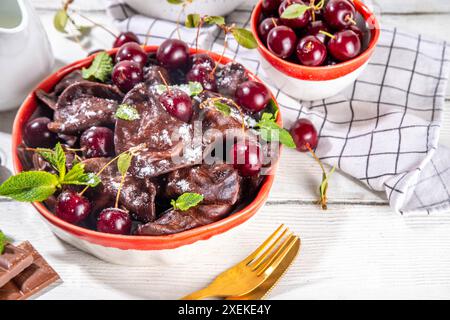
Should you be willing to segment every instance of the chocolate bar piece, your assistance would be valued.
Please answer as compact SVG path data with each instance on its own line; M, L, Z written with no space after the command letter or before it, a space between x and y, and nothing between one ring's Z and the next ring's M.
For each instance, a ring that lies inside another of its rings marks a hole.
M33 263L33 258L31 252L28 252L11 244L7 244L4 249L4 253L0 255L0 288L2 287L12 279L18 275Z
M36 294L55 282L60 279L58 275L43 258L34 248L29 242L24 242L17 247L32 255L33 263L27 268L8 283L4 287L0 288L0 300L24 300Z

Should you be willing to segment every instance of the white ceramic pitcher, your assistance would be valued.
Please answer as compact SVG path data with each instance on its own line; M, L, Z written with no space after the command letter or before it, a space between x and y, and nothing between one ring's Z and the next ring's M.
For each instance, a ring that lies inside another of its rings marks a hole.
M36 84L51 73L54 61L53 53L45 32L39 18L28 0L0 0L0 111L12 109L19 106L27 94L31 92Z

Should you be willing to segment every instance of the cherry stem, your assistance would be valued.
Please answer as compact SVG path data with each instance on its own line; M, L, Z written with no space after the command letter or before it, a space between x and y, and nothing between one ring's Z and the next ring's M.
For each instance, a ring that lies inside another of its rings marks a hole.
M273 18L271 18L274 25L276 28L278 26L275 19Z
M226 30L225 35L223 49L222 53L218 61L217 60L214 68L211 73L211 74L215 74L216 71L219 65L222 61L222 60L226 53L227 48L228 30Z
M82 18L90 22L96 26L99 27L104 30L110 34L114 37L117 38L117 34L116 34L112 31L104 26L96 22L90 18L84 15L77 11L72 10L72 12L76 13L78 15Z
M320 30L319 33L323 34L333 39L335 39L335 36L332 34L323 30Z
M321 161L317 156L311 147L309 143L306 143L306 147L312 155L313 157L318 163L320 167L324 174L326 174L326 171Z
M205 19L201 18L197 29L196 42L196 52L198 52L198 45L199 41L200 31L203 25L204 21L204 20Z
M117 161L120 156L121 155L118 155L106 164L100 169L100 171L95 174L98 178L105 169L114 162ZM80 196L82 196L90 187L91 186L87 186L81 191Z
M358 24L356 22L351 15L347 15L345 18L345 21L349 21L350 22L354 25Z
M168 94L171 94L171 90L169 85L167 81L161 72L162 71L158 71L158 72L164 83L168 92L170 93Z
M118 188L118 189L115 202L115 208L117 209L118 207L121 191L123 187L126 176L126 173L122 175L119 187Z

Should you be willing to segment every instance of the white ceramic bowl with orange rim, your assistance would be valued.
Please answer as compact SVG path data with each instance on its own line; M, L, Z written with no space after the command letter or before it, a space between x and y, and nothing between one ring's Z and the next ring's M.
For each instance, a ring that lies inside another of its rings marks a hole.
M267 78L271 80L272 84L285 93L299 100L305 100L310 101L328 98L337 94L353 83L363 71L367 65L374 51L380 35L380 28L376 18L366 5L359 0L353 0L356 9L359 14L356 20L359 26L367 29L363 46L364 51L358 56L348 61L333 65L328 66L312 67L305 66L284 60L272 54L258 36L258 25L261 19L262 9L261 4L261 0L254 9L251 20L252 31L258 43L258 51L261 57L261 65L267 76Z
M136 266L182 263L186 263L193 259L199 259L206 253L212 253L222 248L225 243L232 243L239 231L239 226L252 217L264 204L267 199L274 180L274 176L278 163L274 163L269 175L267 175L254 199L245 207L226 218L214 223L176 234L164 236L127 236L102 233L87 229L65 222L53 214L41 203L32 203L53 232L64 241L103 260L116 264ZM31 93L26 99L20 108L16 117L13 128L12 143L13 164L15 172L19 174L23 169L18 155L17 148L22 142L22 130L36 109L37 105L35 94ZM93 55L61 69L43 81L37 88L49 91L66 75L73 71L89 66L93 59ZM197 50L202 53L208 53L212 58L225 64L232 60L208 51ZM144 48L148 52L156 52L157 46L149 46ZM248 71L251 78L260 81L257 77ZM282 125L280 113L277 119L278 124ZM114 49L108 52L113 55L118 49ZM191 48L191 54L197 52Z

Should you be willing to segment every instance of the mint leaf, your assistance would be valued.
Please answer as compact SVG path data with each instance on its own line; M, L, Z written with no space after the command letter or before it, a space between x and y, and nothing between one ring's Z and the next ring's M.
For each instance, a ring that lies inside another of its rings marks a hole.
M111 57L105 52L99 52L95 57L90 67L82 69L82 77L87 80L95 79L104 82L108 79L113 69L113 62Z
M0 195L22 202L40 202L45 200L52 195L53 195L59 185L58 177L50 173L42 171L30 171L26 172L23 172L15 176L12 176L5 181L0 187Z
M230 106L219 101L216 101L214 104L214 105L218 111L219 111L226 116L229 116L231 114L231 110Z
M64 178L64 176L66 172L66 156L64 151L60 143L57 143L54 149L38 148L37 147L36 152L56 170L59 172L61 178Z
M170 89L178 89L184 92L190 96L195 96L200 94L204 90L202 85L198 82L189 82L188 84L184 84L178 85L169 86ZM155 87L158 94L161 94L167 91L168 89L166 85L158 85Z
M282 144L289 148L295 148L296 146L294 141L290 133L285 129L280 127L275 121L273 114L267 113L263 113L261 119L256 126L260 129L261 138L266 141L278 141Z
M4 249L6 245L10 242L10 240L0 229L0 255L4 253Z
M225 18L221 16L206 16L204 19L205 23L212 25L216 25L221 26L225 25Z
M91 187L95 187L102 182L99 177L92 173L86 173L84 169L85 165L82 163L76 163L61 182L61 184L68 185L82 185Z
M185 21L185 27L190 28L198 28L201 22L201 16L198 14L188 14Z
M193 207L197 206L200 202L202 202L204 198L202 195L195 193L184 193L184 194L180 196L177 200L173 200L172 199L171 204L175 210L186 211Z
M241 28L233 28L231 31L236 41L242 46L248 49L254 49L258 47L258 44L256 40L251 31Z
M293 4L289 6L285 9L285 10L280 17L283 19L295 19L303 15L310 7L306 5L302 4Z
M130 153L126 152L122 154L121 154L118 159L117 161L117 165L119 173L123 176L126 175L127 172L131 164L132 159L132 155Z
M184 0L167 0L168 3L176 5L179 5L184 3Z
M203 86L198 82L191 82L191 80L188 84L188 88L189 90L188 94L191 96L196 96L203 92Z
M136 108L128 104L121 104L116 112L115 117L124 120L132 121L140 119L140 116Z
M67 25L68 21L68 16L66 11L61 9L56 12L53 20L53 24L56 30L62 33L67 33L67 31L65 29Z

